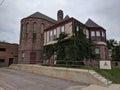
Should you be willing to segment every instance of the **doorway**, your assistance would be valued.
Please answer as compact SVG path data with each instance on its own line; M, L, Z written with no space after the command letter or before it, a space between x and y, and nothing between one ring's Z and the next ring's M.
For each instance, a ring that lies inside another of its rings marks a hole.
M9 62L8 66L11 66L9 65L13 64L13 60L15 60L13 58L9 58Z
M31 52L30 55L30 64L35 64L36 62L36 52Z

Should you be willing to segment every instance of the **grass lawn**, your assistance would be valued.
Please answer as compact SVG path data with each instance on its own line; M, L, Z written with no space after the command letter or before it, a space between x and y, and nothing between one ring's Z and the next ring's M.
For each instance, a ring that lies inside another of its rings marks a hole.
M110 80L114 83L120 84L120 67L114 67L110 70L106 70L100 69L96 67L82 67L79 69L87 69L94 70L106 78Z
M120 67L112 67L112 69L110 70L99 69L98 67L90 67L86 66L74 67L70 65L71 66L67 65L69 66L63 65L57 65L54 67L61 67L74 68L81 69L94 70L103 76L107 79L113 82L113 83L120 84Z

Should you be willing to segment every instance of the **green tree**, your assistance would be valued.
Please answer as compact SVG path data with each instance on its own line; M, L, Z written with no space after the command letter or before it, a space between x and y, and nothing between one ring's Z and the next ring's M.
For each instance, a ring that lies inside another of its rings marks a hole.
M117 41L113 39L109 39L111 40L107 40L108 49L113 49L117 43Z
M113 60L119 60L120 62L120 42L119 44L116 40L112 39L109 39L111 40L107 40L108 49L111 49L112 51L112 57L111 55L112 59Z

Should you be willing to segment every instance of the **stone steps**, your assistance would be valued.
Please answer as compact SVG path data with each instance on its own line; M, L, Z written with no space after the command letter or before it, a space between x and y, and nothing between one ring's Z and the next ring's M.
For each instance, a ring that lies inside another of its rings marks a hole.
M89 73L102 82L106 85L108 85L112 84L112 81L110 81L104 77L93 70L89 70Z

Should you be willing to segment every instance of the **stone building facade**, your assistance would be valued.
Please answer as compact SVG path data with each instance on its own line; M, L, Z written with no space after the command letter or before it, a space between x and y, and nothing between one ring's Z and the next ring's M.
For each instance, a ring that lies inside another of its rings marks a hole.
M74 18L71 18L67 15L66 14L65 18L62 10L59 10L57 13L57 20L55 20L43 14L37 12L30 16L21 20L21 33L20 38L19 55L19 63L42 63L43 61L43 50L44 52L43 46L54 43L56 43L55 37L56 38L58 38L60 33L63 32L64 32L70 35L71 37L74 33L74 25L76 22L83 27L84 34L86 34L86 38L90 38L89 39L94 41L96 45L95 53L100 54L100 60L107 60L108 58L107 50L106 37L106 30L91 20L90 19L84 24ZM75 27L79 30L79 28Z
M18 44L13 44L0 42L0 66L8 66L14 63L18 63Z

